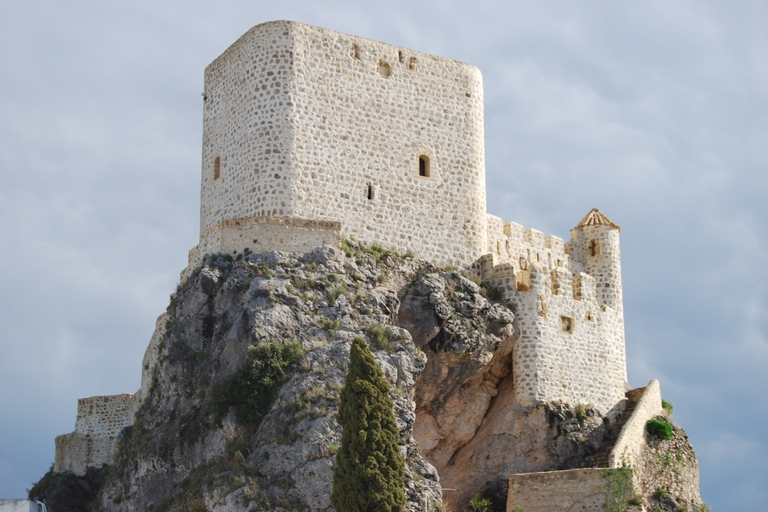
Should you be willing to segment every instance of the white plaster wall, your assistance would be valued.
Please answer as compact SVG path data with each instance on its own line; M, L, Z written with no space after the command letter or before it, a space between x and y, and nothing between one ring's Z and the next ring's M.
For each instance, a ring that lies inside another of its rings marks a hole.
M28 500L24 500L20 499L16 500L0 500L0 512L38 512L38 506L35 502Z

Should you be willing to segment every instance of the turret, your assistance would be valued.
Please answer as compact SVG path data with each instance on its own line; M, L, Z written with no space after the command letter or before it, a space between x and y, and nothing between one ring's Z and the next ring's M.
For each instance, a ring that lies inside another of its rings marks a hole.
M619 236L620 228L605 215L597 209L592 209L570 233L569 251L573 274L583 272L593 276L596 282L597 299L599 304L610 307L618 312L623 312L623 300L621 278L620 245Z

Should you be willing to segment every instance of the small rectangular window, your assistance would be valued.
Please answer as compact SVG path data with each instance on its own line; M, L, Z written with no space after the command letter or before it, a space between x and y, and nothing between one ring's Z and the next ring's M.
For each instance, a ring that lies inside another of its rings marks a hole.
M568 317L564 316L561 316L561 330L568 333L572 334L573 332L574 326L574 322L573 318Z
M429 177L429 158L425 155L421 155L419 158L419 176L424 177Z

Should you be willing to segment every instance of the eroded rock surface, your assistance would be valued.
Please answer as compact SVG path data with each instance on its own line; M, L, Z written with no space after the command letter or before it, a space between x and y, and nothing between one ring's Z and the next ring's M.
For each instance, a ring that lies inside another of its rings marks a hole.
M409 511L422 510L424 502L440 504L441 494L437 471L425 458L412 434L415 417L414 386L426 364L424 352L414 345L410 332L393 324L401 308L399 293L421 274L438 272L431 264L369 250L353 243L346 252L326 246L304 256L271 251L260 255L210 258L173 297L145 356L140 408L134 426L124 432L114 469L99 494L97 509L114 511L175 510L244 511L332 510L330 499L334 463L342 432L335 418L349 360L349 342L357 335L367 339L391 386L402 452L406 460L406 491ZM277 391L274 402L257 427L239 422L233 408L221 420L211 411L212 387L245 364L249 346L280 340L298 340L306 354L287 369L288 379Z
M464 511L471 496L490 497L493 510L505 510L508 477L515 473L600 466L621 424L625 402L604 416L587 404L550 403L524 407L517 402L513 385L513 359L519 336L513 310L485 298L489 289L459 272L441 270L430 264L350 243L342 250L324 246L305 256L273 251L257 255L210 257L173 296L168 311L161 316L144 358L139 410L133 426L122 432L115 464L108 472L102 487L84 498L96 502L96 510L127 512L150 510L243 511L329 511L333 472L341 431L336 419L339 396L349 362L349 341L359 336L367 340L391 388L402 453L406 460L407 511L445 505L447 510ZM240 422L233 408L217 415L215 388L247 362L249 347L283 340L298 340L305 354L285 370L287 378L275 391L273 404L256 423ZM681 453L695 465L695 456L682 441L663 453ZM49 493L62 495L67 489L51 489Z

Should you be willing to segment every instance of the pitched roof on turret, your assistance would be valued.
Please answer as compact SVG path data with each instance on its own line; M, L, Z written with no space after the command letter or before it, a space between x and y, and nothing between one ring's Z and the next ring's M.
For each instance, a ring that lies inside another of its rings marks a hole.
M614 228L620 231L620 227L614 223L605 215L596 208L594 208L575 226L578 228L583 228L589 226L594 226L598 225L607 226Z

